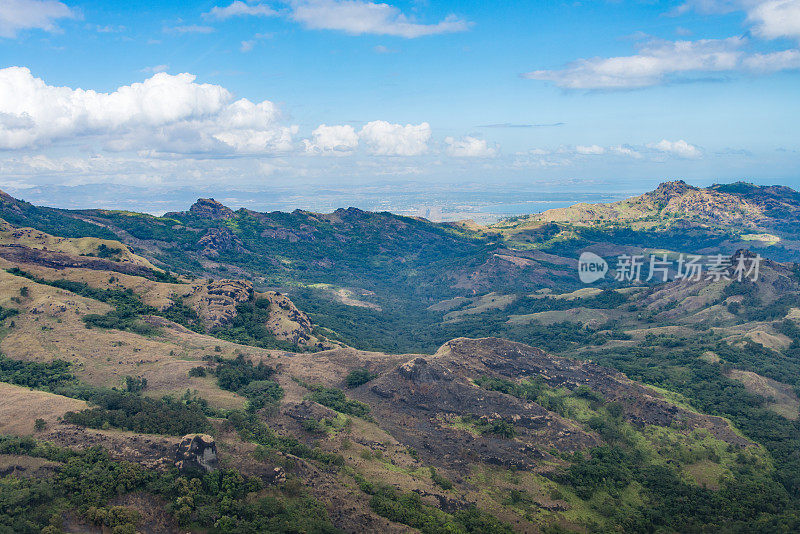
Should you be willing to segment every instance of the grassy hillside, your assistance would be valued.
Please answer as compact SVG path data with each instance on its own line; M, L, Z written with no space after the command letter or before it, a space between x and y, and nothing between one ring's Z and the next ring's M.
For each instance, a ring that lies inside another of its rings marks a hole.
M505 249L486 231L469 233L421 221L345 210L327 216L295 212L291 224L300 235L280 247L275 220L288 215L232 212L208 200L187 213L158 218L103 212L83 216L138 220L164 234L164 241L111 226L136 252L99 252L124 246L111 241L62 239L6 227L0 259L0 384L4 393L3 420L25 422L0 425L0 532L113 531L263 532L268 531L504 532L569 531L790 531L797 528L800 480L796 352L800 337L800 282L793 267L769 262L758 285L671 282L652 286L579 290L566 257ZM220 464L214 472L181 471L175 457L182 435L211 434ZM154 268L170 254L207 264L193 275L174 276ZM285 277L290 296L229 275L257 271ZM346 347L348 341L365 346L391 346L393 354ZM471 279L459 261L480 263ZM430 354L403 354L411 346ZM211 270L231 278L207 279ZM429 282L411 290L416 276ZM495 337L531 342L535 348Z

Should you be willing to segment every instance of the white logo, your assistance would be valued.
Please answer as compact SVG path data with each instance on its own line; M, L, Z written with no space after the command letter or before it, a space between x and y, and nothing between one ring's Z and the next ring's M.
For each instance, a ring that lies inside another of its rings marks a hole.
M580 256L578 262L578 272L581 283L590 284L603 278L608 270L608 264L603 258L591 252L583 252Z

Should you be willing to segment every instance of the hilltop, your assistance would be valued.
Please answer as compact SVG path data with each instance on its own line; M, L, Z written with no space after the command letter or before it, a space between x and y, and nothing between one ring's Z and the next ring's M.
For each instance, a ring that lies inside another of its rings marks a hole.
M533 221L584 224L629 224L635 222L648 222L674 225L677 221L721 227L739 226L755 232L778 230L789 231L786 222L796 221L800 215L800 194L788 187L776 186L757 186L741 182L704 188L694 187L679 180L662 183L653 191L631 198L609 204L578 204L570 207L550 210L523 219Z

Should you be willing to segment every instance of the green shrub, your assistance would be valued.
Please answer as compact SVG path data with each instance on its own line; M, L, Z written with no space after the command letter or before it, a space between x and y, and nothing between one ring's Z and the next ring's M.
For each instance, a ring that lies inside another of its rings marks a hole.
M370 407L361 402L347 398L343 391L337 388L329 388L321 386L317 386L306 398L344 414L352 415L357 417L366 418L370 411Z
M378 376L370 372L367 368L350 371L346 378L346 386L351 389L357 387L366 383L372 380Z

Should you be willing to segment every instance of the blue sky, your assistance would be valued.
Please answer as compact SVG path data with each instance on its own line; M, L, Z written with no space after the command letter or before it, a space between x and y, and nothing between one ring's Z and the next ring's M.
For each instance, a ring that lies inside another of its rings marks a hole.
M800 187L800 98L800 0L694 0L671 2L636 0L561 2L398 1L382 4L359 0L220 1L205 2L6 0L0 6L0 187L17 194L52 189L52 204L58 204L57 187L118 184L145 188L257 188L294 184L451 183L582 183L643 190L662 180L682 177L698 185L742 179Z

